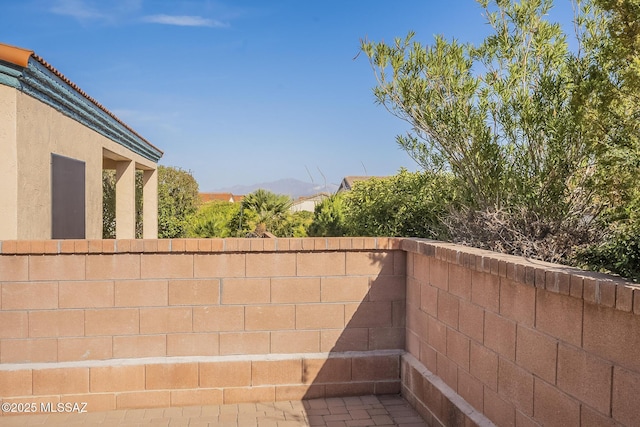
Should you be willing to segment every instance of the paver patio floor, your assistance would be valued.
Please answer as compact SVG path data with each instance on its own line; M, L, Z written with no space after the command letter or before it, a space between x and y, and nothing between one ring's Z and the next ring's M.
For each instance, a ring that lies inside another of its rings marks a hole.
M400 395L384 395L382 396L363 396L268 403L249 403L214 406L204 406L119 410L104 412L91 412L80 414L46 414L22 416L4 416L0 418L0 426L27 426L40 425L47 426L80 425L121 426L152 425L157 426L167 426L276 427L321 426L333 427L372 426L423 427L428 426L419 415Z

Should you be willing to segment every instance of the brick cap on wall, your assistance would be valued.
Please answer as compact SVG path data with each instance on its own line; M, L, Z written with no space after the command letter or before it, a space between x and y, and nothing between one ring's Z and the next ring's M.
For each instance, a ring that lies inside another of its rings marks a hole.
M375 237L333 237L331 238L278 238L274 239L262 238L225 238L197 239L132 239L110 240L39 240L35 241L23 240L14 240L0 241L0 255L39 255L72 254L155 253L223 253L246 252L273 252L347 250L399 250L402 238Z
M522 257L504 254L481 249L426 239L401 239L400 247L404 252L424 255L478 272L494 275L521 284L580 299L592 304L615 308L622 311L640 314L640 284L631 282L618 276L582 270L578 268Z

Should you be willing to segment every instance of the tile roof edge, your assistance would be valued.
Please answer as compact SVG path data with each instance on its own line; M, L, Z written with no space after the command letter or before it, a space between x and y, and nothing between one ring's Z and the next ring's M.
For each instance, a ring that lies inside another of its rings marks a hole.
M66 77L62 73L33 51L26 49L2 43L0 43L0 60L25 68L28 67L29 61L32 57L43 66L79 94L89 101L143 141L148 145L162 154L165 154L162 150L155 146L125 123L95 99L82 90L79 86Z

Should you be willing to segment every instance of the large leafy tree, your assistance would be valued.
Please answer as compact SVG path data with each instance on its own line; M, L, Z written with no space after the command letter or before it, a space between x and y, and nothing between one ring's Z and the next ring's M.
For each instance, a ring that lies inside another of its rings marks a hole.
M431 46L424 46L414 41L414 33L391 44L363 41L362 49L369 59L378 82L374 92L378 101L392 113L411 124L412 132L397 138L398 144L429 172L450 172L460 193L460 204L449 211L446 222L453 240L496 250L554 261L568 260L575 247L596 242L603 238L602 222L614 207L624 205L630 198L630 181L621 182L620 175L607 173L614 164L625 177L637 176L636 154L624 138L628 133L629 108L607 106L597 100L625 76L607 49L616 51L616 45L604 43L608 29L615 32L617 27L611 21L623 0L606 2L615 10L608 15L596 5L576 2L577 51L571 51L560 25L545 19L552 6L552 0L478 0L494 32L478 46L437 38ZM593 126L603 120L605 125Z
M170 238L187 237L187 232L188 224L191 217L197 210L200 203L198 184L191 173L180 168L172 167L158 166L158 207L159 211L158 220L158 238Z

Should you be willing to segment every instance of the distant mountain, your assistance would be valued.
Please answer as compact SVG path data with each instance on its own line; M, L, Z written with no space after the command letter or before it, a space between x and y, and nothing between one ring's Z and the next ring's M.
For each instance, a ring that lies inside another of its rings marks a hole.
M230 187L216 189L215 192L225 192L240 195L244 195L252 192L258 189L264 189L275 193L288 195L295 199L301 197L310 196L322 192L335 193L337 186L332 184L327 184L326 189L323 184L317 184L306 182L291 178L274 181L250 185L238 185Z

